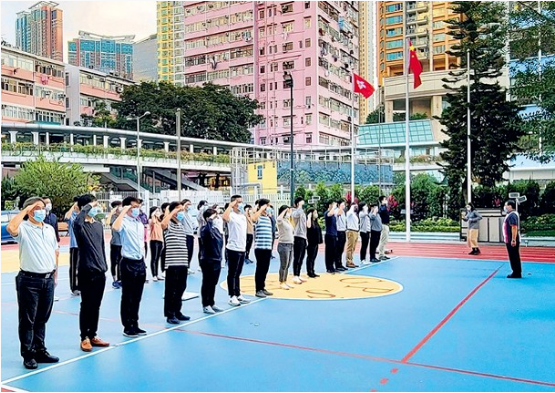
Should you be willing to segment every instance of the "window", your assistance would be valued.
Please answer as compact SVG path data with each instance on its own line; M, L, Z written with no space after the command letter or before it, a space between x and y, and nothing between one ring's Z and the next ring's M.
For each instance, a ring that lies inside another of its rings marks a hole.
M441 45L439 46L434 46L433 49L433 53L436 54L440 54L444 53L446 48L445 45Z
M289 144L290 142L290 136L284 136L283 139L283 143L285 144Z
M400 48L403 46L403 40L401 39L398 40L390 41L386 43L386 47L387 49Z
M309 9L310 7L310 5L311 1L305 1L305 9Z
M260 55L263 56L265 55L265 47L261 47L259 50Z
M386 25L393 24L401 23L402 21L402 16L392 16L394 17L390 17L386 18Z
M306 126L307 125L311 125L312 123L312 114L307 114L305 117Z
M282 14L291 13L293 12L293 3L290 3L286 4L282 4L281 6L281 10Z
M263 82L260 86L260 91L262 92L266 91L266 86Z
M266 143L266 137L261 137L259 141L260 145L265 145Z
M303 40L299 41L299 48L302 49L303 47L303 41L301 41Z
M311 65L311 58L305 58L305 65L306 67L310 67Z
M263 27L261 28L259 28L259 37L261 38L265 37L265 28Z
M305 106L308 108L312 107L311 106L311 96L307 96L306 98L305 96Z
M282 23L282 31L285 32L292 32L294 29L294 23L292 22Z
M290 108L291 106L291 99L285 99L287 100L283 100L283 108Z
M273 85L270 81L269 86L269 90L272 91L273 89Z
M434 34L433 37L433 41L436 42L441 41L445 41L445 33L441 33L437 34Z
M258 180L261 180L263 176L263 165L257 165L257 176Z
M402 28L394 28L390 29L387 29L386 32L386 36L390 37L403 34L402 33Z
M305 29L310 29L311 27L311 18L305 18L304 21L304 25Z
M266 109L266 102L260 102L259 105L259 109L264 110Z
M264 11L265 10L260 10L259 13L259 19L264 19L265 16L263 15L265 14Z
M265 73L265 65L261 65L263 66L260 66L260 73L263 74Z
M403 58L403 52L401 51L397 52L389 53L386 55L386 59L389 61L396 60Z
M311 47L311 39L309 38L307 39L305 39L305 47L307 48Z
M305 138L306 138L305 140L307 144L311 144L312 142L312 134L307 134Z
M278 70L278 64L277 62L273 62L273 64L272 62L270 66L271 68L271 72L277 72Z
M311 77L306 77L305 80L305 86L311 86Z
M394 12L402 10L402 4L400 3L397 4L389 5L386 7L386 12Z
M439 29L444 27L444 21L436 21L434 22L433 23L433 28L435 29Z
M289 70L294 69L294 61L287 61L283 62L283 70Z
M283 46L283 52L285 52L293 50L293 43L291 42L287 42L289 43L284 43Z

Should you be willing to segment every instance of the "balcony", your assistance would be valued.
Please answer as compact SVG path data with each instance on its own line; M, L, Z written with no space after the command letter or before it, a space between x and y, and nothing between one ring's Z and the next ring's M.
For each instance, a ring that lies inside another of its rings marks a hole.
M410 17L408 18L407 19L407 25L416 24L427 24L428 22L428 18L426 17L420 18Z
M427 36L428 34L428 29L421 27L419 28L411 28L407 29L407 37L412 37Z
M406 6L408 11L426 11L428 10L428 6L427 2L419 1L417 2L407 2L407 6Z

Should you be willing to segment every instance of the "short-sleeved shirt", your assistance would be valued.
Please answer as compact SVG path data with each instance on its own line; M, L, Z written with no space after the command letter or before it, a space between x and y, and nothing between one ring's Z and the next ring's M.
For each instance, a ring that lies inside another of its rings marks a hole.
M184 218L181 222L182 226L183 224L185 234L188 235L193 236L194 234L194 223L193 219L188 212L184 212Z
M183 226L181 222L174 222L172 219L169 223L167 228L164 233L166 254L165 259L165 267L174 266L187 266L188 260L188 251L186 243L186 235Z
M70 248L77 248L78 246L73 230L73 223L78 214L76 211L73 211L68 221L68 228L70 240Z
M294 226L294 236L306 239L307 237L307 217L302 207L293 210L292 215Z
M254 249L272 250L272 239L273 235L272 224L270 217L260 215L255 225L254 230Z
M511 226L515 226L519 227L519 215L514 210L506 215L503 225L503 229L504 241L506 244L510 244L512 240L512 231ZM517 229L517 235L516 240L519 241L520 239L519 231Z
M14 238L19 244L20 269L32 273L50 273L56 269L56 251L58 248L58 244L55 232L53 227L47 224L41 226L33 224L28 221L23 221L18 228L18 235Z
M230 215L230 219L228 223L229 239L226 248L233 251L242 252L246 252L247 222L246 215L231 211Z
M360 231L364 233L366 233L370 232L371 224L368 212L362 211L360 213L359 211L360 227Z
M115 230L112 227L112 236L111 241L110 243L115 246L121 246L121 238L120 233ZM113 224L119 216L120 213L117 213L112 215L110 225L112 226Z
M347 227L347 222L345 213L342 214L337 216L336 225L337 231L341 231L342 232L346 231Z
M140 260L143 258L143 254L145 230L144 224L138 219L131 218L130 216L126 215L123 219L119 232L121 237L122 247L122 257L135 260Z
M359 231L359 218L355 212L351 211L350 210L347 214L347 219L346 217L347 223L347 229L350 230L355 231Z

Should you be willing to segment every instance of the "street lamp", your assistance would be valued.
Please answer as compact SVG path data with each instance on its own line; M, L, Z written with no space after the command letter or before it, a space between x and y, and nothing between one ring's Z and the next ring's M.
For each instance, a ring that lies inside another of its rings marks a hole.
M140 163L140 138L139 134L140 130L140 119L151 114L148 110L141 116L133 117L129 117L126 119L130 121L132 120L136 120L136 127L137 135L136 140L137 146L137 189L138 195L140 198L140 190L141 186L140 181L141 176Z
M178 108L176 112L176 129L177 143L176 147L177 153L177 170L176 175L177 181L178 201L181 201L181 192L182 188L181 175L181 119L182 109Z
M294 203L295 184L294 177L294 142L293 119L294 114L293 111L293 102L294 98L293 95L293 91L294 83L292 75L290 72L284 71L284 86L290 88L290 137L290 202L292 207Z

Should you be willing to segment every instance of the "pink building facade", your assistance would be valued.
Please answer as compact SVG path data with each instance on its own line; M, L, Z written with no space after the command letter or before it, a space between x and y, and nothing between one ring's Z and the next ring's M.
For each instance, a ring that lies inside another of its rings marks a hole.
M184 30L174 32L177 48L183 40L183 60L176 58L176 83L189 85L209 82L229 86L234 94L248 96L259 101L263 123L253 129L253 143L260 145L289 145L290 131L292 121L295 146L338 146L350 144L351 114L356 127L358 120L358 100L353 100L351 74L358 69L358 2L335 1L325 2L296 1L216 2L185 2L184 4ZM290 97L290 88L284 84L284 72L293 76L293 103Z

